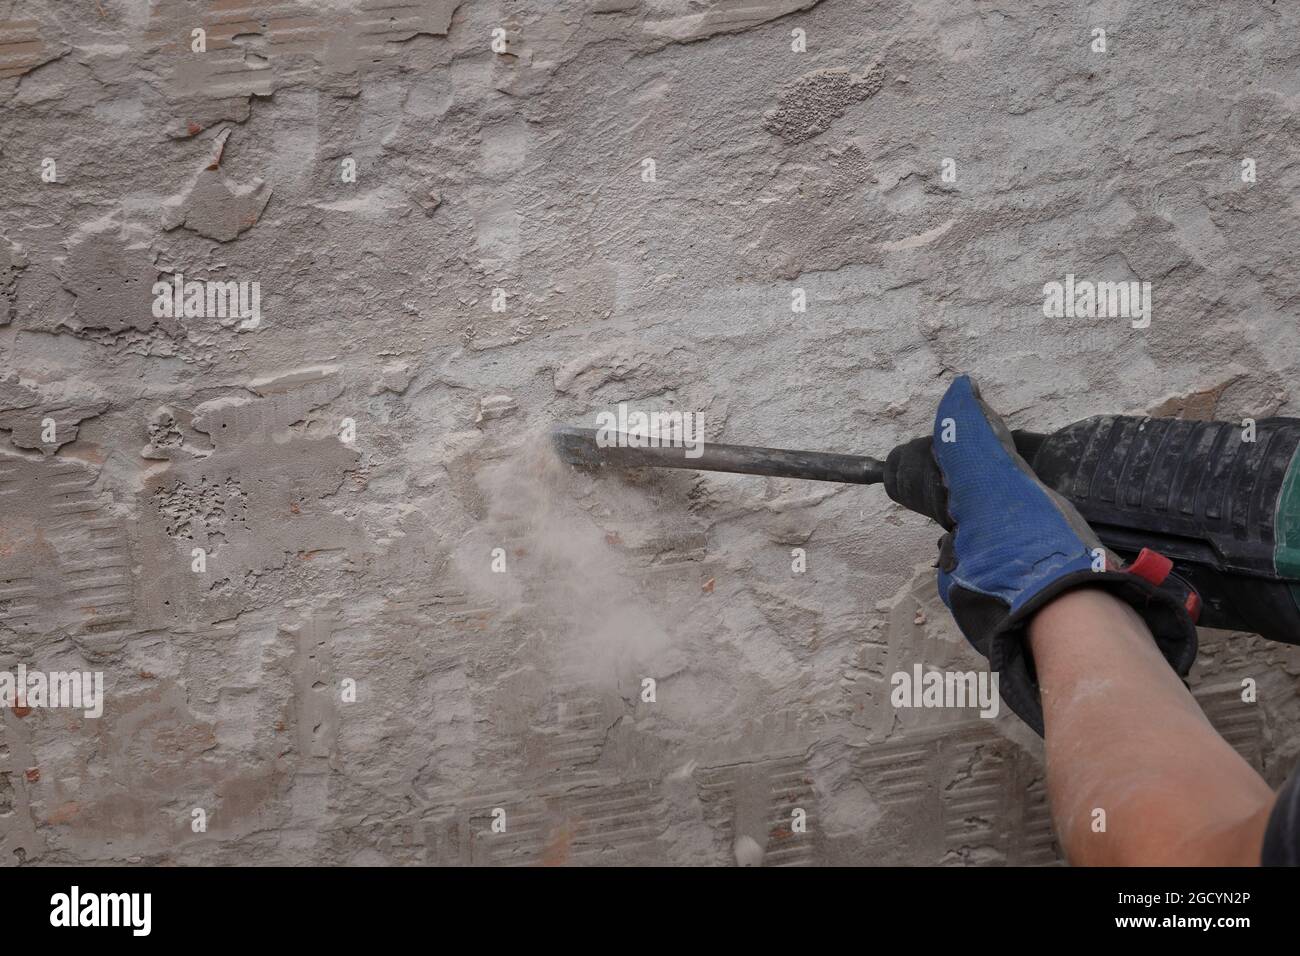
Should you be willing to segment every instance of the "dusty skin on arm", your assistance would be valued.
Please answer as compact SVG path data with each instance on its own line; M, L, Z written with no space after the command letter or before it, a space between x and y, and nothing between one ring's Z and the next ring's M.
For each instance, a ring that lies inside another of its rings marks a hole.
M1040 685L1045 716L1048 789L1056 829L1067 859L1074 865L1259 865L1263 835L1276 796L1264 780L1214 729L1186 687L1163 658L1141 618L1131 607L1100 590L1080 587L1054 600L1032 619L1028 633ZM1097 829L1098 810L1104 811L1105 830Z

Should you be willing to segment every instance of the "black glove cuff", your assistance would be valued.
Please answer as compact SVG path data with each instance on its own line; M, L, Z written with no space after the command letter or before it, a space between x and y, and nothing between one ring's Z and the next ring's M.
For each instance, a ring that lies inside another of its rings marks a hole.
M1044 731L1041 695L1025 629L1033 615L1061 594L1078 587L1098 587L1131 605L1145 621L1164 657L1180 677L1187 676L1197 652L1197 629L1186 607L1188 589L1171 576L1159 587L1136 575L1119 571L1083 571L1061 577L1036 595L1012 616L1007 605L997 598L954 587L950 593L952 614L972 644L988 658L991 667L999 676L999 697L1041 737Z

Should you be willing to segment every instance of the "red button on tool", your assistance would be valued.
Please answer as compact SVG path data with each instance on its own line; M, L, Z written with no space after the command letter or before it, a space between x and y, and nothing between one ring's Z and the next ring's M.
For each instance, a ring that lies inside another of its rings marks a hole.
M1139 577L1158 587L1162 584L1169 574L1173 567L1173 562L1159 553L1144 547L1126 571Z

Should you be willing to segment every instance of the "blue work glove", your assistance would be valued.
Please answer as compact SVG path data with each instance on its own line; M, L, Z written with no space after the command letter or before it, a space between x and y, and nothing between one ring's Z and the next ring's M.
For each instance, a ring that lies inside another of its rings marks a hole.
M1032 615L1063 592L1079 586L1101 587L1134 607L1146 622L1167 660L1180 676L1186 676L1196 655L1197 639L1193 616L1199 605L1194 593L1168 574L1169 562L1152 552L1144 552L1127 571L1118 556L1106 551L1073 505L1040 482L1015 448L1012 436L997 413L984 404L973 381L964 375L953 382L938 406L932 443L934 458L942 475L950 530L940 544L938 590L963 633L999 675L999 693L1008 706L1041 735L1044 731L1041 699L1025 630Z

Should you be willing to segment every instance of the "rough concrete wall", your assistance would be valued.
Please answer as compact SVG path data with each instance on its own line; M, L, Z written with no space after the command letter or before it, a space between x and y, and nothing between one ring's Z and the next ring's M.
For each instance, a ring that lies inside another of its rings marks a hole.
M934 597L929 562L938 532L871 489L685 473L598 480L556 467L539 436L555 421L583 424L617 402L702 412L710 438L875 454L924 430L949 375L970 370L1016 426L1046 428L1102 411L1231 416L1300 412L1291 388L1300 350L1295 263L1300 20L1291 4L864 2L849 0L95 0L9 0L0 6L0 665L104 671L105 715L6 709L0 716L0 855L5 862L398 863L1052 862L1057 856L1045 810L1040 745L1012 716L893 709L888 675L913 665L979 667ZM1295 757L1297 653L1253 638L1209 634L1192 686L1239 748L1276 783ZM1043 318L1043 284L1070 275L1152 282L1152 322ZM176 277L260 282L260 318L155 315L152 284ZM1241 677L1259 680L1259 704L1240 701Z

